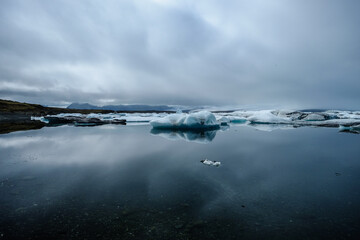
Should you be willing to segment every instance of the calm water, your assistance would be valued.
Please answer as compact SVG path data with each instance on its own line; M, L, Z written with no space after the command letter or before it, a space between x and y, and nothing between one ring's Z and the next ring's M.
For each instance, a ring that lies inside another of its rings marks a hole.
M337 129L319 128L303 128L266 132L243 126L231 126L229 130L204 133L185 133L153 132L148 125L128 126L82 127L64 126L0 135L0 239L240 239L356 239L360 232L360 136L355 134L338 133ZM205 166L199 161L205 158L222 162L220 167Z

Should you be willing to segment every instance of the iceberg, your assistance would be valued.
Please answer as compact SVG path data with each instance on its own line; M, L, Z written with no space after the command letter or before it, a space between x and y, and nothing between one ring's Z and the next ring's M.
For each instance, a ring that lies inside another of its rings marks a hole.
M220 128L220 124L218 123L214 114L210 112L206 111L199 111L201 112L189 113L190 114L181 113L171 114L162 118L150 121L150 123L153 128L160 129L184 130L215 130Z
M126 113L124 117L122 118L126 119L127 122L138 123L147 123L153 120L156 120L164 117L168 115L167 113Z
M322 121L326 120L325 116L321 114L318 114L312 113L308 115L302 120L309 121Z
M230 121L230 123L244 123L248 125L258 126L259 124L270 125L268 124L277 125L293 125L294 127L305 126L328 127L339 127L339 125L348 126L354 126L360 124L360 112L356 111L343 111L331 110L320 112L308 112L285 110L269 110L247 111L242 111L240 110L229 113L224 114L219 112L218 117L220 120L219 116L226 116Z
M233 125L240 124L246 126L250 126L260 130L270 131L276 129L287 129L305 126L322 127L333 127L337 128L341 126L340 131L360 131L360 111L349 111L333 110L315 111L283 110L272 109L272 110L244 110L217 112L213 113L204 110L198 112L184 113L180 111L170 114L165 112L161 113L110 113L106 114L92 113L88 114L74 113L63 113L55 115L49 115L41 117L31 117L32 120L42 121L48 126L55 126L65 124L72 124L76 126L94 126L106 124L150 124L153 129L163 129L181 131L193 131L224 130Z
M239 124L243 124L247 122L247 120L241 113L239 117L238 114L238 112L231 112L223 113L219 112L221 113L216 113L217 122L218 120L221 124L222 125L228 125L231 123Z
M279 112L271 110L265 110L261 111L257 111L251 112L251 116L247 118L251 123L262 124L274 124L287 123L291 122L291 118L287 117L286 115L278 114Z

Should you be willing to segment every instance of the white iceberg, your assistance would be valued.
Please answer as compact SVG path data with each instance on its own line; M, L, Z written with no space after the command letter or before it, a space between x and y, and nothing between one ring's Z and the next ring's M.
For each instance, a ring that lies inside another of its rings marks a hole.
M272 124L277 123L275 124L284 123L288 123L292 121L292 119L281 114L278 114L279 112L271 110L263 110L261 111L256 111L250 112L251 114L251 116L247 118L251 123L263 124L267 124L271 123Z
M219 167L221 164L221 162L217 161L213 161L206 159L199 161L201 162L205 165Z
M171 114L163 118L157 119L150 121L150 123L153 128L162 129L186 130L204 130L219 129L220 125L217 121L215 116L213 113L206 111L197 112L188 114L182 113Z
M324 115L320 114L312 113L308 115L302 120L309 121L321 121L326 120Z
M360 125L360 111L345 111L331 110L319 112L308 112L288 110L264 110L250 111L240 110L228 113L216 113L219 120L223 115L230 120L230 123L244 123L248 125L255 126L259 126L259 124L268 125L294 125L294 127L305 126L330 127L339 127L339 125L350 126Z
M149 124L155 129L163 129L181 131L193 131L224 130L226 126L230 126L238 124L254 127L260 130L289 129L291 125L294 127L308 126L321 127L335 127L344 126L339 129L344 130L349 127L348 131L359 131L360 119L360 111L344 111L338 110L316 111L278 110L274 109L272 110L256 110L252 111L246 110L228 111L212 113L208 111L203 111L187 114L180 111L174 114L165 113L109 113L105 114L93 113L88 114L72 113L65 113L54 115L50 115L43 117L31 117L32 120L36 120L44 122L48 124L63 124L76 122L81 124L91 122L102 124L111 123L122 123L125 119L127 123L136 124ZM194 134L191 133L186 139L191 139Z
M126 113L124 117L122 118L126 119L127 122L141 123L148 122L162 118L168 115L170 115L166 113Z

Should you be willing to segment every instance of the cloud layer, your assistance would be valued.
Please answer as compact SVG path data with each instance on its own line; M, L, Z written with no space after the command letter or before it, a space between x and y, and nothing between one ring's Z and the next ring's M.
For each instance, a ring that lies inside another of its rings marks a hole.
M294 107L359 108L360 98L360 29L358 25L360 21L360 2L347 0L305 1L188 1L157 0L151 1L73 1L69 0L49 1L28 1L4 0L0 9L0 97L4 98L50 105L65 105L71 102L87 102L99 105L133 103L195 105L245 105Z

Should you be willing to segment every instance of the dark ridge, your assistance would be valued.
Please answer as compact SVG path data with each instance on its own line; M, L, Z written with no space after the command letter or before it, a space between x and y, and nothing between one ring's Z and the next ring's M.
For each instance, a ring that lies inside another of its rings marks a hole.
M94 109L73 109L63 108L47 107L40 105L36 104L22 103L14 101L0 99L0 116L3 115L11 116L11 114L21 116L19 115L28 116L36 116L53 115L63 113L81 113L85 114L94 113L110 113L115 111L110 110Z
M100 107L86 103L72 103L66 108L71 109L91 109L110 110L115 111L136 112L161 112L174 111L174 108L166 105L160 105L156 106L150 105L108 105Z

